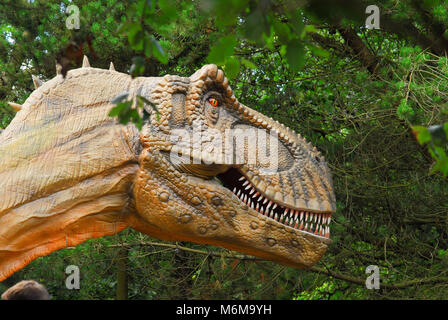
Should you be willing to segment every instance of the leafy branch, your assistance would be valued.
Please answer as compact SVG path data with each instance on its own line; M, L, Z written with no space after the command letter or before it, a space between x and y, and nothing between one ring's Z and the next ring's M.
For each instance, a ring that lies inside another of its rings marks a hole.
M160 115L156 105L144 97L139 95L128 99L129 95L129 92L124 92L114 97L111 102L111 103L116 106L112 108L109 113L109 116L113 117L117 117L119 122L122 124L126 124L131 120L137 127L140 131L142 129L143 119L138 112L139 108L144 109L145 104L150 105L155 112L157 121L161 120L160 119Z

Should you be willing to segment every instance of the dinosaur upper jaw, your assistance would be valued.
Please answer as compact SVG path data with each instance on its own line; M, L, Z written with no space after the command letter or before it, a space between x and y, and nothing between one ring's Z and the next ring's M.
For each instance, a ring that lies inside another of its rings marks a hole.
M309 234L318 240L329 244L330 232L330 226L332 211L318 211L310 209L306 207L296 208L275 200L257 189L256 185L252 183L248 177L244 176L240 167L235 166L216 176L221 181L223 186L231 191L243 203L249 206L250 209L267 218L272 222L290 229L294 229L300 233Z

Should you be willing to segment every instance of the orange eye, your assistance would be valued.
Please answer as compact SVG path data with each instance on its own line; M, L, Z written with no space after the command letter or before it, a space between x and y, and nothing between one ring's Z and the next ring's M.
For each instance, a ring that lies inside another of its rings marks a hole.
M211 106L216 107L218 107L219 103L219 101L217 99L213 98L209 98L208 101L209 102Z

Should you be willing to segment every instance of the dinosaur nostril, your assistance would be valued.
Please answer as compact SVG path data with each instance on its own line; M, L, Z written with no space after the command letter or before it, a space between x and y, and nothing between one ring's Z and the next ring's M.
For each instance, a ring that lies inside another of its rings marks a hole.
M215 206L219 206L223 204L223 200L219 197L217 196L215 196L211 198L211 203Z

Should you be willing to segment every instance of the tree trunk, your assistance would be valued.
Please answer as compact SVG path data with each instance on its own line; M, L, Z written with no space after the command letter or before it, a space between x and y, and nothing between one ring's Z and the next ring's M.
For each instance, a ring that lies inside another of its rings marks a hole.
M118 252L117 265L117 284L116 299L119 300L127 300L128 298L128 288L127 269L127 265L128 253L127 248L121 247L123 248L119 248Z

